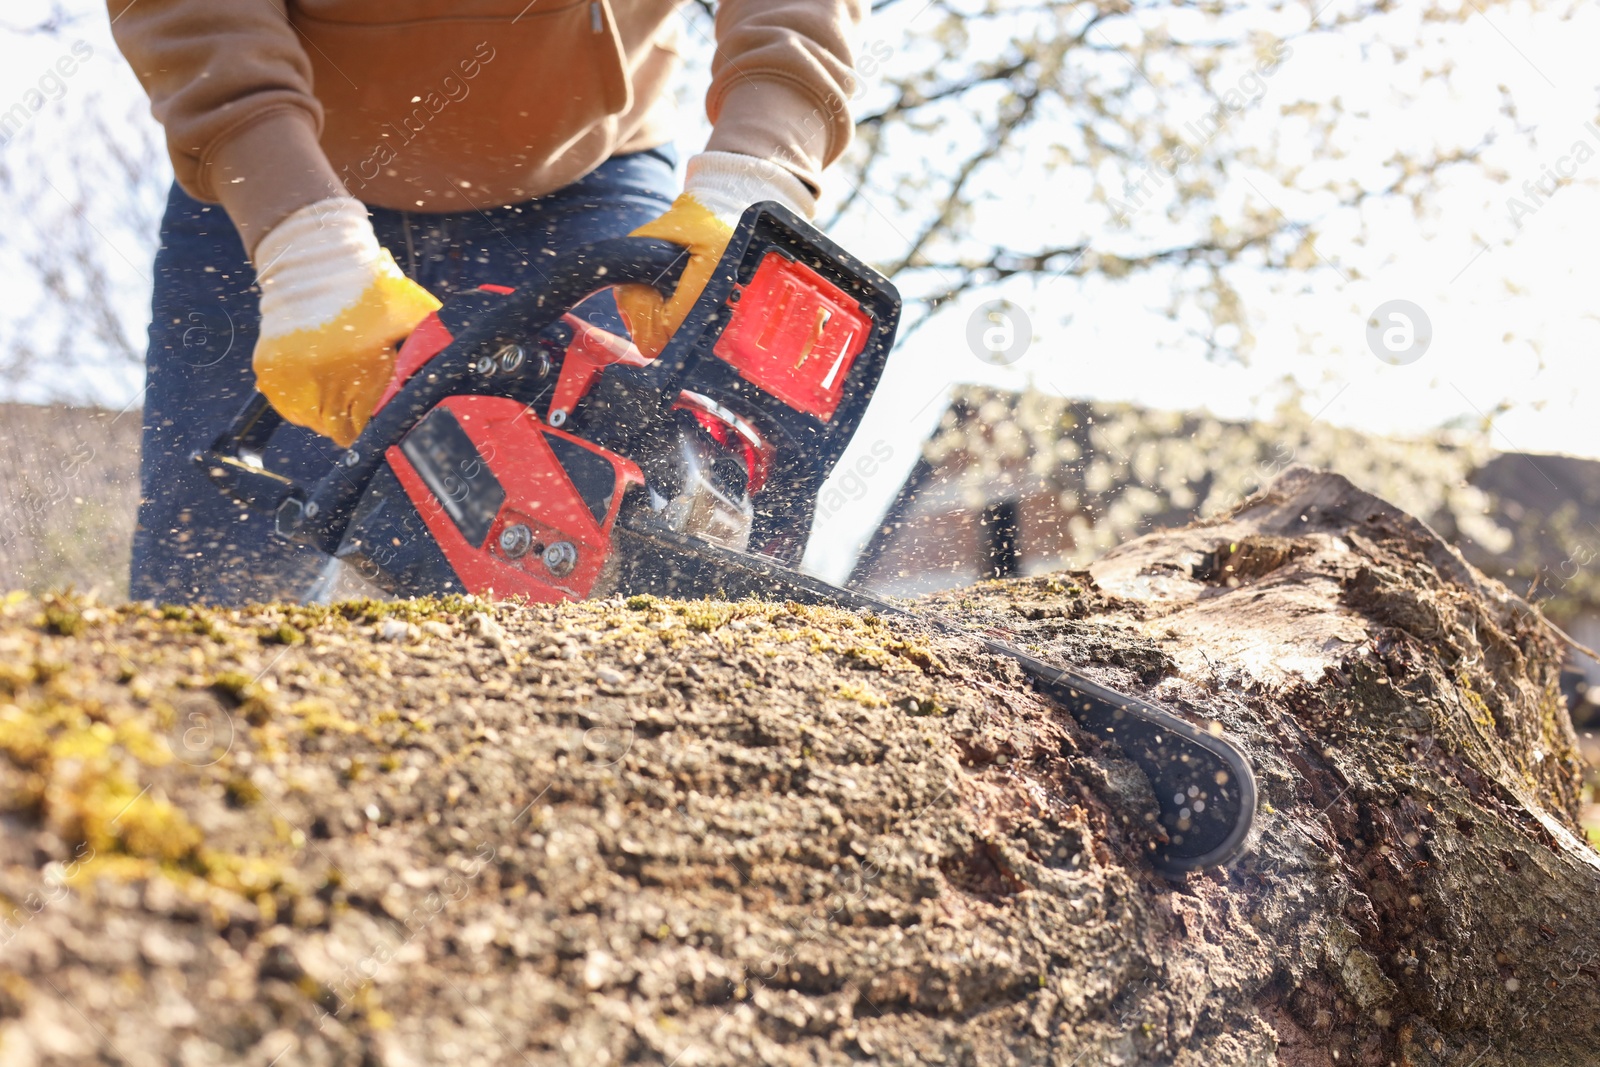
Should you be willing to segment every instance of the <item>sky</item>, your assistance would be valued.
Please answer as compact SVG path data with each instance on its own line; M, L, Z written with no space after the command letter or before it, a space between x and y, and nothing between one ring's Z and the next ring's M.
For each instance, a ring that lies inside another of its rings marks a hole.
M1232 133L1243 137L1290 128L1277 105L1336 91L1350 111L1367 110L1381 137L1351 144L1341 166L1377 168L1377 143L1426 143L1435 138L1471 140L1500 121L1504 92L1514 98L1526 137L1501 138L1487 152L1488 167L1455 175L1421 219L1402 209L1368 218L1381 238L1358 247L1352 233L1322 232L1315 244L1321 268L1291 281L1264 279L1244 292L1255 344L1248 362L1209 362L1162 310L1168 293L1153 284L1081 284L1065 279L1021 282L955 302L905 341L893 355L872 407L825 500L806 565L827 577L840 579L903 480L956 383L972 382L1173 409L1203 408L1225 417L1266 417L1293 390L1307 410L1332 423L1388 434L1420 434L1443 426L1486 427L1497 448L1600 457L1600 292L1595 261L1600 242L1600 100L1591 50L1600 37L1600 5L1586 4L1567 19L1520 5L1473 14L1450 38L1454 77L1424 85L1416 106L1398 110L1395 66L1331 35L1299 45ZM97 108L123 122L149 122L139 88L111 43L103 7L74 0L67 7L88 15L55 38L0 35L0 113L23 98L80 39L92 53L32 121L31 137L45 149L82 134L85 108ZM1070 176L1046 179L1021 171L1013 189L983 205L974 218L988 238L1029 244L1047 219L1071 220L1078 188ZM1027 315L1026 345L1015 362L999 367L976 356L966 337L978 305L1001 295ZM148 301L148 273L139 269L151 235L127 232L124 218L92 219L118 269L132 321ZM876 248L895 235L896 214L886 205L836 237L851 247ZM95 398L116 408L138 401L138 376L126 372L95 377ZM682 147L692 152L706 135L695 86L684 85ZM1283 190L1264 190L1244 171L1223 195L1266 196L1289 214L1298 207ZM23 24L42 3L8 0L3 20ZM867 27L863 41L891 39L904 27L885 22ZM12 276L13 306L28 306L28 279ZM1382 309L1377 346L1399 364L1378 357L1368 323ZM12 398L35 399L27 382L12 388ZM1383 343L1403 348L1408 334L1428 341L1397 353ZM8 211L8 228L29 223ZM1556 192L1535 197L1540 180Z

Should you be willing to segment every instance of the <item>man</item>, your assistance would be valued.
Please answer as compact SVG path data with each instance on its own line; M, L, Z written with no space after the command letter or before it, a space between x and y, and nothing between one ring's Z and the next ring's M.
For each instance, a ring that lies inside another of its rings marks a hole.
M696 298L745 206L769 198L812 215L820 173L850 141L851 34L861 17L861 0L721 0L715 17L716 50L705 108L714 128L706 150L688 161L683 189L676 197L668 83L676 66L677 0L108 0L115 38L150 97L176 172L156 260L144 414L141 505L132 561L132 596L179 602L235 602L292 595L306 588L322 563L317 552L274 540L267 521L228 502L187 458L222 428L254 387L290 422L275 437L265 465L299 479L315 479L359 433L390 376L397 343L447 295L486 283L538 287L543 262L578 244L631 232L676 241L693 253L676 293L666 302L645 286L619 289L615 303L640 349L656 355Z

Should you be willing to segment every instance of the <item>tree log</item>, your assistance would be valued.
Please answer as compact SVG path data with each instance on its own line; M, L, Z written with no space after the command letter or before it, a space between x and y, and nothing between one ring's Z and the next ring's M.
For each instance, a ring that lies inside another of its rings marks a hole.
M1424 525L1335 476L1296 468L1225 518L1131 541L1083 572L984 584L933 601L968 624L1016 633L1031 650L1227 731L1250 752L1263 793L1252 850L1230 867L1168 880L1148 866L1150 787L1137 769L1031 690L1014 665L905 621L795 605L621 600L554 607L443 601L213 611L12 598L0 623L0 1060L5 1063L494 1064L1121 1064L1471 1067L1592 1064L1600 1044L1600 861L1577 824L1578 758L1558 684L1560 636L1501 586L1474 571Z

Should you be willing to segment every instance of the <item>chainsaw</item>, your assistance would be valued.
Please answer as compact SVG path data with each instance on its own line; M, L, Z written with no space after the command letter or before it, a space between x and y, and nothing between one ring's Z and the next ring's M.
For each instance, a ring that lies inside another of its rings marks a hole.
M306 599L387 598L460 593L548 602L621 594L780 599L917 618L941 631L979 640L988 651L1017 662L1040 693L1065 706L1084 727L1120 747L1148 776L1161 812L1151 834L1154 865L1174 874L1225 863L1244 850L1256 808L1256 788L1249 764L1231 740L1163 708L1040 660L995 636L971 634L949 620L820 581L799 570L819 492L861 422L893 343L902 302L892 283L780 205L762 202L746 211L702 294L660 355L647 359L627 340L573 314L579 302L612 285L645 284L668 296L676 287L688 253L667 241L628 237L595 242L551 261L537 290L487 286L453 297L415 329L400 348L392 380L361 435L316 484L302 485L264 467L261 454L283 419L256 393L212 445L191 457L239 505L274 517L276 535L318 547L330 560Z

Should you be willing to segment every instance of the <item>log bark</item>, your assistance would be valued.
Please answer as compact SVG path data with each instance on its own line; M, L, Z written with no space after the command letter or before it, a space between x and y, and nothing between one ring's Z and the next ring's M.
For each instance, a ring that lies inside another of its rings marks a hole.
M1469 1067L1591 1064L1600 1041L1600 859L1577 825L1578 759L1558 684L1560 637L1500 585L1475 572L1424 525L1330 474L1295 469L1228 517L1131 541L1084 572L990 583L935 599L940 609L1229 732L1250 751L1263 792L1253 849L1233 866L1169 881L1148 868L1145 814L1154 802L1139 771L1034 693L1012 665L907 622L791 605L617 601L550 608L455 601L204 611L11 599L0 623L0 1059L7 1064L196 1063L1122 1064Z

